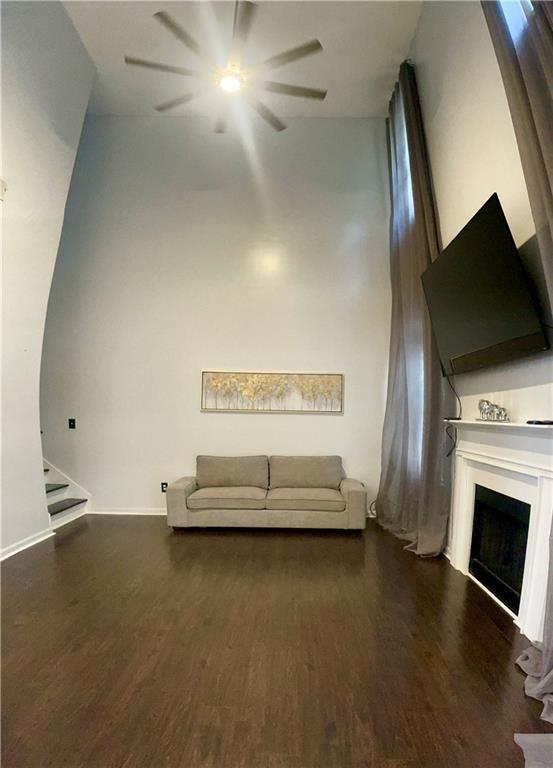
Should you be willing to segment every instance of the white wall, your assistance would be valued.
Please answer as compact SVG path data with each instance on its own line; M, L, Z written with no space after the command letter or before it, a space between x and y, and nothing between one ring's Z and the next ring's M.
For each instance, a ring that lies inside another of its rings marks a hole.
M445 247L493 192L498 193L516 242L519 247L535 232L514 132L499 68L480 2L425 2L412 45L411 56L415 66L429 151L443 242ZM477 400L484 395L509 408L513 419L523 421L530 418L553 418L553 359L549 352L471 374L456 376L456 385L464 404L464 415L468 418L477 417Z
M92 83L94 68L61 4L56 2L11 2L2 4L2 55L3 167L1 175L7 181L8 191L3 207L2 430L3 452L2 457L3 491L2 548L7 548L26 538L35 536L49 527L42 467L39 414L39 374L44 325L48 296L62 225L65 204L77 147Z
M88 118L75 171L48 313L43 362L41 402L46 457L94 493L95 509L158 508L165 504L158 485L194 471L195 454L341 453L348 473L367 481L373 495L378 483L389 340L388 191L384 120L359 119L291 119L288 130L277 135L255 120L245 149L236 131L216 136L210 121L192 118L130 118L110 116ZM200 373L202 369L327 372L345 373L345 415L201 414L200 410ZM77 430L67 430L67 417L77 418Z

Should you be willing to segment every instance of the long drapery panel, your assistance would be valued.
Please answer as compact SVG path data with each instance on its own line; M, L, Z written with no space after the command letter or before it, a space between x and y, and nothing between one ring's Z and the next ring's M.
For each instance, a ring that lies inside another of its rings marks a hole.
M526 184L539 247L541 273L533 276L540 289L540 297L544 312L547 322L551 323L553 303L553 3L524 0L509 0L505 2L485 0L482 5L501 73L512 119Z
M502 76L520 154L539 246L543 283L546 289L540 292L542 303L549 302L543 309L550 322L553 303L553 4L549 2L532 2L528 0L511 0L504 2L485 0L482 5ZM552 529L545 625L543 643L528 649L517 662L528 675L525 686L527 694L545 702L541 718L553 723L553 533ZM550 746L553 765L553 745Z
M440 555L445 545L450 503L450 466L443 417L454 413L451 394L443 377L422 288L421 275L439 253L439 239L430 172L414 69L410 62L403 62L390 104L388 128L391 198L390 256L392 292L392 317L387 401L382 446L382 471L376 507L378 521L385 528L408 541L408 548L421 556Z

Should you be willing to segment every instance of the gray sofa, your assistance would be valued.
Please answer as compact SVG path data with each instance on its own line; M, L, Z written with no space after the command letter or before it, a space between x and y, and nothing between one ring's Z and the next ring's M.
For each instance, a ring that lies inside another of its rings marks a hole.
M168 485L166 497L168 525L174 527L260 527L283 528L357 529L364 529L366 520L366 490L360 481L345 478L340 456L263 456L231 457L197 456L196 477L184 477Z

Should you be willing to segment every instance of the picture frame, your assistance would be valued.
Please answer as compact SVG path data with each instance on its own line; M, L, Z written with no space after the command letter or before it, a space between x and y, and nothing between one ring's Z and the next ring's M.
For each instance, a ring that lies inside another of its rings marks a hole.
M344 375L339 373L313 373L222 371L202 371L201 382L201 412L243 413L314 414L323 415L344 415Z

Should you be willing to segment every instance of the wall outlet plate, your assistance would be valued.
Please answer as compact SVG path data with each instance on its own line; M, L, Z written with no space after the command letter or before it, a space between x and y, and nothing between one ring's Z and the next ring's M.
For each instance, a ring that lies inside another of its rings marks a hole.
M164 493L166 492L168 485L168 483L166 482L161 482L161 492Z
M69 429L76 429L76 419L74 418L69 418L68 421L68 425Z

